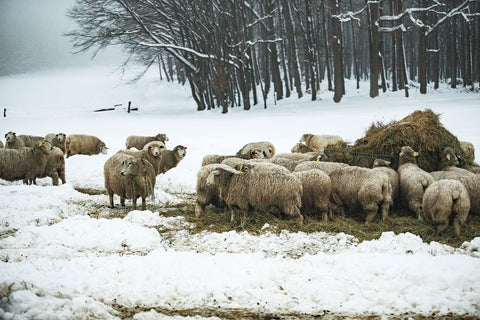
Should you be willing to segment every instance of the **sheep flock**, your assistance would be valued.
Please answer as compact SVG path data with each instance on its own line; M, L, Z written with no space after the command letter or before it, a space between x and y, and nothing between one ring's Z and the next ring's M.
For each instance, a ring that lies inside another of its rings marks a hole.
M474 159L473 144L466 142L461 143L469 163L463 168L458 167L459 161L453 149L446 146L439 160L441 171L427 172L417 165L418 152L407 145L398 150L399 164L398 169L389 168L390 161L376 158L371 169L333 161L322 150L332 143L344 142L340 136L304 134L289 153L277 153L273 144L267 141L251 142L228 155L210 154L204 155L196 179L195 215L197 219L205 218L207 205L217 207L231 214L231 221L254 210L293 220L301 226L305 216L316 217L326 223L341 215L351 216L368 224L383 221L396 212L405 212L427 224L433 225L436 232L442 232L451 225L456 236L460 234L460 226L468 221L468 214L480 215L480 170ZM102 140L94 136L83 134L50 133L44 136L17 135L14 131L5 134L5 144L0 142L0 178L9 181L22 180L26 184L36 184L36 178L51 177L53 185L66 184L65 158L79 154L90 155L107 154L108 148ZM126 199L132 200L132 206L135 210L137 199L142 199L141 209L146 210L146 199L153 196L157 176L175 168L186 155L187 146L179 145L167 150L166 143L169 139L165 133L152 136L127 136L126 149L117 151L104 164L105 189L109 199L104 203L114 209L114 193L120 197L120 205L125 206Z

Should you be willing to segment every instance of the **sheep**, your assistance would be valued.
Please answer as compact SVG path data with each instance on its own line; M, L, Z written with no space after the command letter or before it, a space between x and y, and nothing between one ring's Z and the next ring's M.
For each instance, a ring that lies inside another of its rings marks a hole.
M136 203L138 198L142 198L142 203L141 210L146 210L146 198L154 193L156 178L155 170L151 163L142 158L136 158L127 154L117 153L109 158L104 165L104 170L105 188L108 194L110 208L114 208L113 195L116 194L120 196L120 204L125 207L125 199L132 199L132 209L136 210Z
M323 171L315 169L305 171L295 172L292 174L296 176L301 180L303 189L302 200L302 206L301 211L304 213L315 213L322 217L322 222L327 222L328 218L328 213L330 205L330 198L332 190L332 185L330 177Z
M345 207L353 208L360 205L366 215L365 222L367 224L371 223L379 210L383 222L388 216L389 209L391 202L391 197L392 191L387 174L376 170L353 166L349 166L334 170L330 175L332 186L332 200L338 210L339 208L342 213Z
M322 159L327 159L325 155L322 153L321 155L317 150L317 153L315 154L294 153L280 153L275 155L272 159L279 158L285 158L297 161L299 160L308 161L313 161L317 159L318 156L319 161Z
M309 147L303 143L301 143L299 142L294 145L291 150L292 153L305 153L314 152L318 152L319 150Z
M38 177L41 178L48 177L52 178L52 183L54 186L58 186L58 180L61 179L63 185L66 183L65 174L65 160L63 151L60 148L51 146L51 144L47 141L45 141L46 145L50 145L50 151L48 155L47 160L44 172Z
M160 141L164 143L169 140L169 139L166 134L162 133L160 134L155 135L157 136L128 136L126 140L126 148L129 149L133 147L134 147L138 150L142 150L144 146L148 143L152 141Z
M67 158L73 155L79 154L88 155L92 155L101 153L106 155L108 149L103 141L98 138L94 136L82 134L73 134L66 137L65 144L66 154Z
M19 136L15 136L24 143L25 147L33 147L39 143L40 142L44 141L44 137L39 136L25 135L17 135Z
M335 170L345 167L347 167L350 165L343 163L333 162L311 161L306 161L297 165L294 171L296 172L300 171L304 171L312 169L317 169L321 170L325 172L329 175Z
M24 141L21 139L17 137L15 132L9 131L9 132L5 134L6 143L5 145L5 149L18 149L24 147L26 147Z
M10 181L21 180L26 184L36 184L36 178L40 176L44 173L47 160L50 151L50 147L44 142L39 142L33 147L25 147L18 149L6 149L0 150L0 178Z
M230 168L218 168L210 173L207 179L207 184L216 185L220 191L221 197L229 207L235 206L245 213L250 207L258 209L269 210L273 208L278 208L284 214L294 217L300 226L303 221L303 217L300 211L303 190L301 182L299 178L291 174L282 174L271 172L243 172ZM232 221L234 217L234 213L232 210Z
M160 171L160 167L162 159L162 155L161 151L166 149L164 143L160 141L151 141L144 146L143 150L139 151L129 150L120 150L116 153L121 153L133 156L139 158L143 158L150 162L153 166L157 175L161 173Z
M300 142L304 142L306 146L321 151L329 145L333 145L341 143L345 143L343 139L339 136L335 135L321 135L307 134L303 134L299 141Z
M250 162L239 163L233 166L233 168L239 171L248 172L250 171L255 172L266 172L266 171L286 174L290 174L291 172L286 168L282 166L273 163L267 162L262 162L248 161Z
M480 215L480 175L476 174L464 174L457 171L436 171L431 173L431 174L435 181L446 179L451 179L459 181L464 185L469 195L470 201L470 213Z
M437 227L437 232L443 232L451 223L453 226L455 235L459 237L460 231L460 225L466 221L470 207L470 199L467 191L464 185L460 182L456 180L447 180L434 181L426 190L422 201L423 213L423 220L428 223L432 223Z
M45 140L51 143L53 147L57 147L61 149L64 154L65 154L66 151L65 146L66 134L64 133L60 133L54 134L56 133L50 133L45 136Z
M460 145L465 155L465 163L462 164L462 168L463 168L476 174L480 174L480 166L476 163L474 162L475 158L475 149L472 143L464 141L460 141Z
M399 190L399 177L397 172L393 169L388 166L392 163L391 162L383 159L375 159L372 166L372 169L380 171L386 173L389 178L389 180L392 190L392 201L391 206L393 207L397 201Z
M236 154L238 156L243 156L248 155L251 150L260 150L263 155L263 157L268 159L273 157L275 154L275 148L273 144L269 142L265 141L260 141L262 142L255 142L249 143L242 147Z
M197 174L196 192L195 211L196 218L199 218L204 215L204 210L207 205L211 204L217 207L222 207L225 205L224 201L220 198L220 193L217 186L213 185L207 184L207 179L210 173L218 168L223 168L227 170L232 167L224 164L208 164L201 167Z
M399 166L397 171L399 175L400 189L400 197L402 201L406 201L407 206L415 215L417 219L422 220L422 201L425 190L434 180L431 174L418 167L416 160L418 153L409 146L403 146L399 155Z
M210 164L219 164L225 160L225 159L232 158L238 158L246 160L251 159L261 159L265 158L264 154L265 153L260 150L251 150L246 153L241 155L235 154L237 155L207 155L203 157L202 162L202 166Z
M180 161L185 157L187 147L181 145L177 145L173 150L161 150L161 158L162 158L158 167L158 173L156 174L164 173L173 168L177 166Z

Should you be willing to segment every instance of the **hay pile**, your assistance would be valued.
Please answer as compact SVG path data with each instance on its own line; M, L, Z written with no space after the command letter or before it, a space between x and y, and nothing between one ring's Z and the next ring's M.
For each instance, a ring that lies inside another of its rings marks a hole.
M397 157L402 147L407 145L410 146L420 154L417 160L418 165L423 169L429 172L439 170L439 159L441 151L448 146L452 147L459 156L464 157L459 141L453 134L443 127L439 120L439 115L434 113L430 108L423 111L416 111L399 121L394 121L388 124L376 123L372 124L363 138L357 140L352 148L353 152L383 154Z

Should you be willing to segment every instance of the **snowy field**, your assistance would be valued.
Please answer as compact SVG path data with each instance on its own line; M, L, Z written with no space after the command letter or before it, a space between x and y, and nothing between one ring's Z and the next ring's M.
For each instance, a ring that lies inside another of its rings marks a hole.
M335 104L323 85L319 100L289 98L267 107L255 106L250 112L232 108L228 114L221 114L219 109L198 113L188 88L158 80L154 72L136 84L128 85L114 69L96 67L23 74L0 78L0 108L7 108L5 117L0 118L1 135L11 130L18 134L77 133L96 135L109 147L109 155L73 156L66 160L67 184L53 188L50 178L37 180L38 185L29 186L0 180L0 319L114 319L126 317L137 319L184 319L182 311L193 310L193 319L211 318L212 310L242 314L317 315L330 314L353 317L372 314L385 317L427 315L480 316L480 238L473 239L457 249L434 242L426 243L416 235L385 233L377 240L361 242L347 234L273 232L267 224L260 235L237 232L192 234L188 231L193 227L183 217L167 218L162 215L162 209L182 201L182 195L195 193L196 174L205 154L233 154L245 144L254 141L271 141L279 152L289 152L303 133L335 134L352 143L363 135L372 122L399 120L415 110L430 108L441 115L441 123L461 140L470 141L480 151L480 97L478 93L464 93L444 87L427 95L421 95L413 87L409 99L402 92L382 94L376 99L368 98L368 83L358 91L347 82L347 94L340 104ZM165 132L170 139L167 143L169 150L179 144L187 147L187 155L177 167L156 178L155 199L148 200L147 207L153 203L158 210L132 211L118 219L117 209L108 209L108 196L79 193L75 188L101 191L103 187L103 166L108 157L123 148L128 135L153 135ZM123 104L114 111L95 113L95 109L112 107L117 104ZM126 107L129 101L140 110L127 114Z

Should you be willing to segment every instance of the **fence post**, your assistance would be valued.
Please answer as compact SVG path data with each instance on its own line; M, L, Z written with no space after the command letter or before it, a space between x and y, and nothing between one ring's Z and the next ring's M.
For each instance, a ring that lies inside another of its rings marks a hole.
M126 112L130 113L131 109L131 101L129 101L128 106L128 111Z

